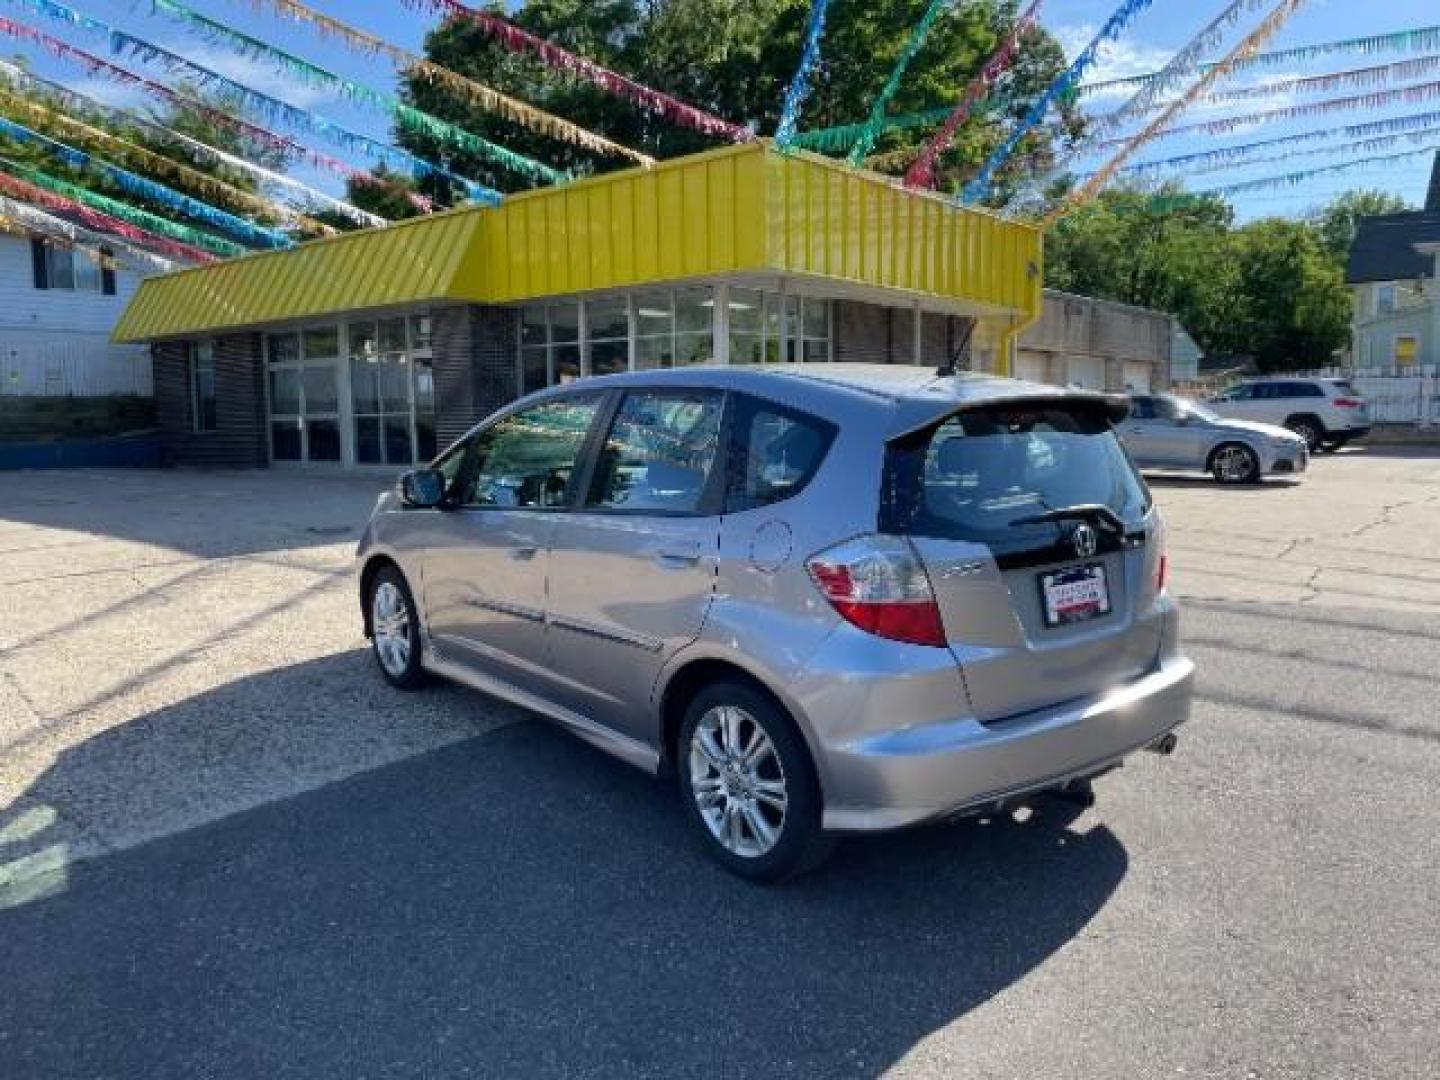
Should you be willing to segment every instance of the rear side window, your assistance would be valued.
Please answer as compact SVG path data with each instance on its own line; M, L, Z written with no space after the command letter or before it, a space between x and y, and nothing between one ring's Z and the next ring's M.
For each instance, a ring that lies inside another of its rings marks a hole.
M887 450L881 531L985 543L998 552L1031 546L1037 539L1053 537L1055 525L1021 524L1022 519L1054 510L1097 504L1108 508L1129 527L1138 527L1150 509L1150 494L1114 434L1102 407L1086 402L988 406L964 411L923 431L891 444Z
M727 509L732 512L770 505L795 496L806 487L820 467L836 434L835 425L814 416L742 395L737 398Z
M719 456L723 395L708 391L684 391L676 392L630 392L625 395L599 453L587 507L649 513L692 514L702 512Z

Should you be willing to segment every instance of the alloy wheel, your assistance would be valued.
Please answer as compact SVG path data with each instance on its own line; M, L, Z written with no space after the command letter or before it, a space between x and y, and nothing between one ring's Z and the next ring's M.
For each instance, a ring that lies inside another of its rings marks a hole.
M688 757L690 789L699 813L713 837L728 851L743 858L757 858L769 852L779 840L784 829L788 804L786 776L774 743L752 714L731 704L708 709L695 726Z
M410 660L411 644L409 612L403 594L393 581L383 580L375 590L372 603L372 634L377 657L387 673L396 678L404 676Z
M1257 468L1252 452L1240 446L1227 446L1222 448L1215 454L1214 467L1217 478L1226 483L1237 483L1249 480Z

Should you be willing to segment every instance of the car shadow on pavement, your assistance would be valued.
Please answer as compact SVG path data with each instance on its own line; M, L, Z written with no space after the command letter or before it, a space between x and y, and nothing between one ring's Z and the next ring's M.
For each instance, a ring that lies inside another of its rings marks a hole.
M0 1049L13 1076L212 1077L691 1076L875 1076L926 1038L1025 976L1082 931L1110 897L1127 871L1126 851L1112 832L1067 804L1042 801L1026 822L1004 816L843 843L829 864L782 886L758 887L731 877L705 859L687 833L670 787L605 756L545 723L524 718L501 729L105 857L60 868L48 891L0 912L5 994L0 995ZM233 751L238 701L274 699L269 689L219 690L156 712L61 755L20 801L29 808L66 806L75 783L93 783L97 767L122 774L133 756L95 744L145 738L162 750L175 730L187 746L208 730L216 760ZM142 769L139 783L150 785L146 805L191 797L195 761L172 770ZM14 813L0 813L0 864L9 837L33 852L46 833L25 838ZM399 718L437 694L460 709L449 689L395 699ZM301 721L309 706L293 671L281 688Z
M1179 489L1210 488L1229 494L1238 494L1296 489L1303 484L1303 479L1289 476L1268 476L1256 483L1240 484L1222 484L1210 476L1198 474L1168 473L1152 473L1147 471L1143 474L1147 485L1153 488L1172 488Z

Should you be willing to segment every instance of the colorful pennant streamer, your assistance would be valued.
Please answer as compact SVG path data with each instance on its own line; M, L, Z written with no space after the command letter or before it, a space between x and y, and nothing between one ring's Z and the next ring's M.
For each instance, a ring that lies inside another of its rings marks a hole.
M1440 140L1436 140L1429 145L1419 149L1393 154L1358 159L1318 168L1236 183L1219 187L1198 190L1192 194L1228 197L1258 191L1295 187L1310 179L1321 176L1341 174L1423 157L1430 158L1440 147Z
M1326 157L1336 155L1372 155L1404 142L1429 145L1440 139L1440 124L1414 131L1373 137L1340 144L1254 157L1238 163L1219 163L1193 168L1187 172L1187 176L1204 175L1242 167L1276 164L1300 158ZM1432 114L1439 119L1440 114Z
M1232 69L1236 73L1253 69L1267 69L1309 61L1336 54L1373 54L1405 51L1416 52L1440 49L1440 25L1378 35L1335 41L1259 54L1246 60ZM1139 85L1159 77L1162 73L1155 72L1087 84L1079 88L1079 95L1091 96L1119 87Z
M849 152L848 163L853 166L859 166L870 152L881 133L885 130L886 114L909 66L922 47L939 16L949 7L953 0L930 0L921 18L906 41L885 85L873 104L868 117L862 126L862 131Z
M259 143L278 153L303 159L318 168L363 185L381 185L382 181L374 175L307 146L288 136L279 134L154 81L27 25L0 16L0 33L37 45L56 58L78 65L91 75L100 75L119 84L141 89L156 100L203 117L246 138ZM416 192L407 192L406 197L419 211L427 213L434 209L431 200Z
M1170 128L1156 135L1157 139L1190 133L1201 133L1209 135L1225 135L1239 128L1320 116L1348 109L1380 109L1399 102L1418 104L1440 97L1440 80L1412 86L1308 103ZM1104 141L1096 145L1103 148L1124 145L1127 139Z
M145 210L109 197L78 184L59 178L35 168L0 157L0 166L10 175L33 185L154 233L195 246L220 256L231 257L248 253L249 249L239 244L213 236Z
M775 136L775 144L783 150L792 143L796 134L801 110L811 88L811 75L819 60L829 0L812 0L811 13L804 36L800 60L785 94Z
M1440 54L1389 64L1341 71L1315 76L1308 76L1266 81L1250 86L1208 94L1204 99L1207 103L1224 103L1345 89L1364 89L1414 80L1440 71ZM1155 105L1144 111L1156 111L1164 105ZM1106 120L1111 114L1107 114L1099 120Z
M1253 55L1271 38L1307 0L1281 0L1259 25L1244 38L1223 58L1210 67L1185 94L1173 102L1153 121L1132 139L1090 178L1073 192L1045 217L1044 224L1048 226L1061 216L1094 199L1131 157L1135 153L1169 126L1176 116L1205 95L1214 84L1228 75L1236 62Z
M961 125L970 117L978 104L988 96L998 80L1010 67L1019 51L1022 38L1037 21L1043 0L1032 0L1030 6L1017 19L1008 36L968 85L959 102L941 128L924 147L905 174L904 183L909 188L932 187L935 180L935 166L940 155L949 147Z
M738 142L753 141L754 135L750 130L683 103L671 96L646 87L631 79L575 54L509 22L497 14L472 8L456 0L402 0L409 6L445 17L468 20L511 51L532 53L553 69L582 79L676 125L689 128L710 136Z
M1042 199L1044 191L1077 159L1130 118L1164 106L1160 99L1191 78L1199 68L1202 58L1220 44L1228 30L1247 12L1264 6L1270 0L1235 0L1179 51L1162 70L1119 109L1091 120L1083 137L1070 147L1057 154L1049 169L1028 182L1005 204L1004 211L1014 213L1020 207Z
M268 248L284 248L293 246L293 241L283 233L267 229L92 155L84 151L34 131L7 118L0 116L0 133L15 141L41 147L74 169L82 171L88 168L103 175L126 192L171 208L211 227L229 234L250 245Z
M1110 41L1116 39L1133 20L1150 6L1153 0L1123 0L1098 33L1067 69L1047 88L1026 116L1011 132L1004 142L991 153L977 174L964 189L960 200L968 204L981 200L989 191L996 173L1026 136L1043 122L1050 109L1074 88L1097 60L1101 48Z
M1127 175L1149 175L1173 169L1202 173L1231 167L1246 166L1268 158L1257 159L1252 156L1254 152L1276 147L1301 145L1329 140L1337 137L1372 142L1403 138L1406 134L1440 124L1440 112L1428 112L1338 128L1328 128L1257 141L1245 144L1127 165L1120 173ZM1313 152L1317 154L1331 152L1323 149ZM1079 178L1083 179L1094 173L1088 173Z
M256 9L268 7L278 15L313 27L321 36L335 38L368 55L386 55L403 71L443 87L477 107L543 136L568 143L595 154L623 157L647 167L655 164L655 158L624 146L576 124L521 101L382 39L315 10L296 0L250 0Z
M249 212L274 216L315 236L333 235L335 230L288 207L248 192L114 135L44 107L29 99L0 88L0 99L9 112L22 114L33 123L49 126L73 138L101 144L126 162L141 162L147 171L203 193L213 200L222 200L245 207ZM4 65L0 63L0 75Z
M62 212L74 218L86 227L97 231L111 233L162 253L192 262L215 262L215 256L199 248L161 236L85 206L74 200L50 193L34 185L0 171L0 191L22 201Z
M255 89L147 40L114 28L56 0L17 0L39 13L88 31L107 36L112 54L137 56L146 63L155 63L200 85L217 87L266 117L279 118L292 125L327 139L353 152L360 152L393 166L397 163L417 176L438 177L457 185L477 202L498 205L502 198L499 192L430 161L348 129L317 113L298 107Z
M337 212L363 226L384 226L386 219L360 209L306 185L292 177L266 169L234 154L202 142L157 122L141 111L104 103L49 80L33 75L10 63L0 60L0 81L17 90L28 89L32 95L42 95L78 112L103 115L121 124L141 127L166 141L184 147L193 160L242 172L251 177L265 190L283 189L291 202L286 206L273 199L264 200L305 228L312 228L312 221L302 213L320 208ZM82 124L61 113L49 113L53 123L62 128L73 125L76 130L88 129L98 140L102 135L120 144L125 141ZM151 164L152 171L162 172L161 163L183 171L185 166L137 147L139 152L159 160ZM16 103L23 101L32 115L47 111L30 99L11 94ZM235 197L260 198L232 187ZM331 231L328 227L315 220L313 227Z
M346 79L303 58L202 14L175 0L150 0L152 9L179 21L210 41L222 44L249 58L264 61L303 84L330 90L354 102L386 112L402 127L449 144L540 184L564 183L571 179L570 174L493 143L454 124L402 102L394 96L357 81ZM47 3L51 0L32 0L37 3Z
M179 268L182 264L121 240L94 232L7 197L0 195L0 230L23 236L36 235L55 245L80 251L93 261L103 266L122 261L145 273L166 273ZM106 250L114 253L107 257Z
M791 144L795 148L825 153L845 152L855 145L870 125L868 120L862 122L797 132ZM915 112L886 117L878 133L907 130L932 126L941 122L951 113L953 106L947 105Z

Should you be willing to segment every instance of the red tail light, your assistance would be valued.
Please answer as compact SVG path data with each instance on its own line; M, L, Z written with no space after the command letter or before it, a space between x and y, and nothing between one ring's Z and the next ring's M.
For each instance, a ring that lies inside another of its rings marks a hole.
M1365 401L1361 399L1343 397L1333 399L1333 404L1340 408L1354 409L1363 408L1365 405Z
M1169 564L1168 553L1162 552L1159 558L1158 564L1156 584L1157 592L1163 593L1167 587L1169 578Z
M808 572L825 598L844 619L862 630L883 638L914 644L939 647L946 645L943 623L929 578L910 545L899 538L874 536L848 542L814 556L807 563Z

